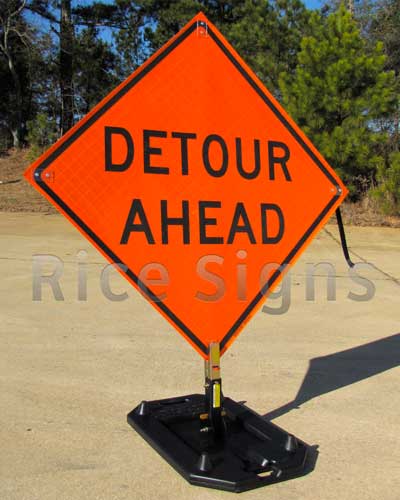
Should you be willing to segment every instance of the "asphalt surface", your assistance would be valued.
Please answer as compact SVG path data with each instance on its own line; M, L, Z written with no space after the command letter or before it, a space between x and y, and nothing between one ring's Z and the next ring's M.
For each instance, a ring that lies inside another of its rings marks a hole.
M157 399L202 391L204 365L200 357L135 290L115 272L110 283L115 293L128 292L128 300L110 303L102 294L98 280L106 261L59 215L0 213L0 327L2 346L0 353L0 496L1 500L94 499L222 499L234 494L190 486L126 424L126 414L143 399ZM290 310L280 316L258 312L221 361L225 394L237 400L246 400L249 406L318 449L314 470L306 476L241 494L243 499L396 499L400 486L399 366L400 362L400 230L387 228L348 228L348 236L353 260L373 263L359 272L375 286L375 294L369 301L356 301L354 295L365 295L366 287L351 280L340 250L336 226L326 226L292 271ZM65 300L56 302L49 287L43 286L42 301L32 301L32 255L52 253L65 261L60 286ZM306 300L306 263L330 262L335 268L336 300L326 300L326 269L318 268L315 284L315 301ZM78 300L78 262L87 261L87 301ZM282 300L270 299L270 307L278 308Z

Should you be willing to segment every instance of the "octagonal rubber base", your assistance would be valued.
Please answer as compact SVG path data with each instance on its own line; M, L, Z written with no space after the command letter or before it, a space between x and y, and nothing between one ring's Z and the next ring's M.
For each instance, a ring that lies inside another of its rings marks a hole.
M191 484L235 492L241 492L309 473L306 463L309 446L272 423L267 421L244 405L225 397L223 402L225 431L222 438L216 438L204 424L201 418L205 407L205 399L203 395L197 394L142 403L128 414L128 423L166 460Z

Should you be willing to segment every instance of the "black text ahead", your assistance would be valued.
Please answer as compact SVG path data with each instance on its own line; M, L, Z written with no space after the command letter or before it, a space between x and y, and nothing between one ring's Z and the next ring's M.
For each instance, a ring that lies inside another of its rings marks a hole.
M189 176L191 161L201 163L206 173L213 178L222 178L233 167L243 179L250 181L263 178L268 181L280 180L286 182L292 181L288 165L290 158L290 148L283 142L270 140L264 141L256 138L252 140L253 152L252 158L243 158L241 137L236 137L234 149L230 150L224 138L217 134L210 134L201 139L195 132L144 130L141 137L143 157L135 159L135 143L131 134L127 129L119 127L105 127L104 132L105 156L105 170L109 172L123 172L132 167L137 168L139 164L145 174L160 175L169 175L172 168L177 169L182 176ZM161 243L168 244L170 240L169 230L172 225L181 227L182 244L194 242L202 244L233 244L237 234L245 234L250 244L276 244L283 238L285 227L284 215L278 204L263 202L259 203L258 218L251 221L244 202L238 201L232 212L230 228L227 234L210 236L208 232L210 226L218 226L218 212L222 207L222 202L218 200L203 200L196 202L196 207L190 206L190 200L182 200L180 216L168 214L168 200L162 199L159 206L160 224L158 228L151 227L146 214L146 207L141 199L135 197L132 201L121 238L121 244L128 244L132 233L142 233L149 244ZM160 165L159 161L163 153L163 146L167 148L171 139L179 143L180 155L177 165ZM126 144L126 157L115 162L113 152L114 138L122 139ZM199 220L195 235L190 223L190 215L194 208L199 213ZM192 158L191 152L194 141L201 141L201 158ZM274 218L274 234L268 228L270 218ZM218 151L218 160L210 153ZM159 241L155 238L160 235Z

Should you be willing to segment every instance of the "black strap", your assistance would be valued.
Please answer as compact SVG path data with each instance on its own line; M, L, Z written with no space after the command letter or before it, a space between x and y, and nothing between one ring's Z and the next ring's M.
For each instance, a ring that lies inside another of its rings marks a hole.
M346 238L344 227L341 214L341 213L339 206L336 210L336 216L340 237L343 253L347 263L348 263L349 267L354 267L355 264L353 262L350 257L348 248Z

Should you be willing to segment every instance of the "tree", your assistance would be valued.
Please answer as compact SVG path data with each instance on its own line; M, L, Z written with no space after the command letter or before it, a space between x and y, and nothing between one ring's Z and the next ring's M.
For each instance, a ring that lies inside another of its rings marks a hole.
M174 1L156 0L148 1L143 5L152 21L146 30L145 35L152 49L157 49L181 28L200 10L204 11L211 21L215 23L257 75L275 95L279 96L278 78L281 71L293 72L297 59L297 53L300 49L300 42L307 24L309 13L300 0L246 0L242 1L186 0Z
M19 147L22 145L24 134L24 92L29 83L27 82L28 64L29 57L27 55L29 40L29 36L27 32L26 25L22 18L22 12L25 7L26 2L17 0L2 0L0 3L0 52L4 59L7 67L6 71L3 65L2 71L4 75L2 82L6 90L7 89L8 110L3 108L3 114L5 111L7 124L13 138L13 147Z
M237 50L267 87L276 97L280 98L279 85L279 75L283 72L290 74L294 72L297 62L297 55L300 49L301 40L305 33L310 13L300 0L277 0L273 1L263 0L247 0L234 7L232 19L227 25L221 25L222 31Z
M400 39L399 35L400 29L400 0L383 0L379 5L371 25L371 32L376 40L382 41L387 58L386 61L386 67L395 71L396 75L400 75Z
M372 193L378 200L381 208L384 213L392 215L400 215L400 152L396 151L389 155L389 160L387 164L382 164L378 170L377 175L377 179L379 183L373 190Z
M60 60L59 65L61 100L61 121L60 126L62 135L71 128L74 122L74 101L73 78L73 64L74 42L74 29L71 14L71 0L61 0L60 7Z
M152 49L148 41L145 37L145 24L151 22L149 11L145 1L138 2L134 2L130 0L116 0L115 4L116 6L115 18L118 29L113 30L113 37L115 42L116 54L116 70L119 78L123 79L130 75L138 66L144 62L151 53Z
M193 0L180 0L176 1L170 0L146 0L142 3L142 7L148 17L151 21L145 29L145 35L150 45L150 49L153 51L159 48L176 33L196 14L204 8L204 2Z
M74 72L75 113L79 118L83 116L119 83L115 70L117 57L108 43L100 39L98 35L98 29L93 26L84 29L77 34L75 39L74 64Z
M76 60L78 54L82 57L82 52L75 45L76 38L82 29L92 28L92 41L94 42L93 35L99 35L95 29L102 27L118 28L115 17L117 9L116 5L96 1L88 5L81 5L70 0L30 0L27 5L30 11L48 23L53 36L58 42L58 80L60 91L60 115L59 124L61 136L73 125L75 118L76 105L75 86L75 72L78 67L85 68L91 73L92 67L87 62L87 55L83 56L84 65ZM96 61L97 66L100 61Z
M386 136L379 128L379 121L392 113L396 102L395 81L393 72L384 72L386 61L381 42L370 48L362 37L352 16L342 4L337 11L324 18L316 12L310 18L310 35L302 39L295 76L283 73L280 80L284 103L288 111L325 157L338 171L350 188L352 194L356 196L358 180L373 179L378 167L385 161L381 150Z
M370 33L372 40L379 41L383 44L384 51L387 56L385 66L386 70L392 70L395 72L398 94L400 89L400 39L399 35L400 31L400 0L383 0L376 11L370 26ZM400 151L400 99L398 99L395 111L386 124L390 134L391 140L389 144L389 153Z

